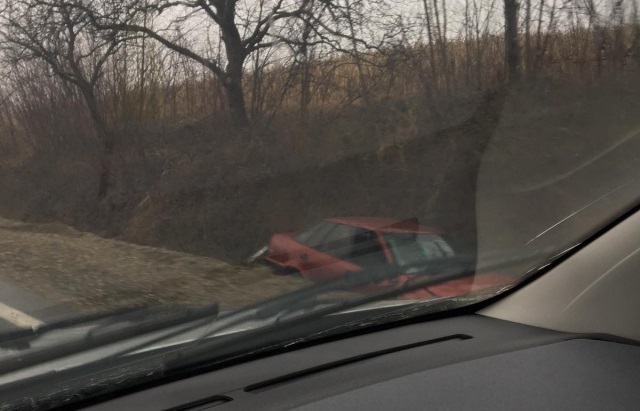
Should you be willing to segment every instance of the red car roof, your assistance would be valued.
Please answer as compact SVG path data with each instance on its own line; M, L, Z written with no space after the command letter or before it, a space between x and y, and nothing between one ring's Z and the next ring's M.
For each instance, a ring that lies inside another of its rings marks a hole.
M385 218L373 217L342 217L340 218L329 218L328 221L354 226L370 230L379 230L385 232L416 232L436 234L442 234L442 231L434 228L420 225L416 226L414 222L409 220L404 221Z

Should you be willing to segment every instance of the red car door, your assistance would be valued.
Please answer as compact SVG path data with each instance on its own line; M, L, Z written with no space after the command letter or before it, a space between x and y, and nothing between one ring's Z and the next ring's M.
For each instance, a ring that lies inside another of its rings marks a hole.
M314 255L318 253L317 247L321 245L324 239L330 231L334 228L334 224L328 221L324 221L296 235L292 234L277 234L273 236L269 245L268 254L267 259L278 265L286 271L294 270L302 273L313 268L317 257Z
M296 270L306 277L315 281L328 281L337 279L349 272L356 272L372 265L389 264L379 235L372 231L346 224L329 221L325 221L297 235L287 234L275 234L270 243L268 260L284 269L285 271Z

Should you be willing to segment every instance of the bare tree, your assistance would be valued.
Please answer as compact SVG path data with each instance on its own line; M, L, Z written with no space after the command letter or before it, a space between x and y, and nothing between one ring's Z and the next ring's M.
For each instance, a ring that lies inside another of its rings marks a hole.
M513 82L519 80L521 64L520 47L518 39L518 17L519 5L518 0L504 0L505 32L505 58L507 71L509 80Z
M543 60L546 56L550 41L555 31L557 20L556 16L557 6L557 0L553 0L553 2L549 7L548 18L548 22L547 26L544 30L541 28L544 14L544 0L541 0L539 14L537 39L536 42L536 58L534 64L534 70L538 70L543 64Z
M50 2L42 0L5 1L0 20L0 32L5 56L12 62L35 60L46 63L53 75L74 86L80 91L92 120L97 138L102 144L103 154L98 194L100 198L105 196L110 185L111 159L114 143L109 127L101 110L96 91L98 83L103 75L106 62L118 49L125 39L119 32L111 30L107 31L98 31L91 25L87 14L81 10L66 6L62 0L54 0Z
M524 64L525 70L527 74L531 67L531 16L531 0L525 0L525 15L524 19L525 29L525 57Z
M68 4L72 4L90 15L95 26L102 30L117 30L142 33L154 39L170 49L203 65L220 81L224 89L228 108L234 123L245 127L249 122L243 87L244 66L248 56L262 49L276 47L280 44L298 44L302 43L301 34L293 22L302 21L312 30L315 39L313 44L323 43L348 52L343 44L353 40L365 47L370 47L366 41L342 30L346 21L357 8L334 1L314 2L310 0L299 0L288 2L281 0L260 0L254 3L247 3L236 0L149 0L142 6L137 0L109 0L105 2L94 0L68 0ZM215 50L203 48L201 43L185 41L196 20L208 23L208 28L219 35L223 48L223 56L216 55ZM143 14L151 14L165 19L165 26L152 28L136 23Z
M432 13L431 7L428 0L422 0L423 8L424 6L425 19L427 31L428 42L429 56L429 63L431 74L431 81L434 86L436 83L436 60L434 42L434 33Z

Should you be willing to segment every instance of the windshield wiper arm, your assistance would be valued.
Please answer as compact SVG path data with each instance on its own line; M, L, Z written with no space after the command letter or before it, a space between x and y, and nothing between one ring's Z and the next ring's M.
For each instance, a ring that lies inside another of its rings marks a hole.
M17 350L22 350L29 349L32 341L53 330L75 326L101 320L108 318L127 316L132 313L147 310L148 306L139 304L132 306L126 307L107 312L101 312L84 315L75 316L45 324L36 328L30 329L26 329L22 328L6 332L0 334L0 349Z
M215 303L206 306L198 307L188 307L169 310L165 307L156 309L147 307L122 311L122 315L117 317L102 316L88 317L92 319L105 320L103 323L99 322L91 328L80 338L64 341L56 345L39 348L32 347L21 355L12 356L9 360L0 363L0 374L12 372L51 360L61 358L104 346L125 339L134 335L143 335L175 326L196 321L199 327L210 322L219 315L219 305ZM46 333L64 330L47 327L46 332L34 334L36 338L45 337ZM66 326L81 326L92 322L74 321ZM30 340L24 343L28 344L33 340L33 336L27 336ZM20 343L20 338L13 343Z

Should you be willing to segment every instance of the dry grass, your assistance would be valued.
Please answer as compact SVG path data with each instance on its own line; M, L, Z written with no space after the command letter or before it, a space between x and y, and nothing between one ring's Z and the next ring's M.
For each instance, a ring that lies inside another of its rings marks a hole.
M80 232L61 224L26 224L0 219L0 278L42 296L52 302L71 305L82 311L102 311L138 304L203 304L219 301L222 310L232 309L301 287L305 284L305 280L292 277L276 276L265 270L230 265L211 258L197 256L161 249L134 245L118 241L104 239L91 234Z

